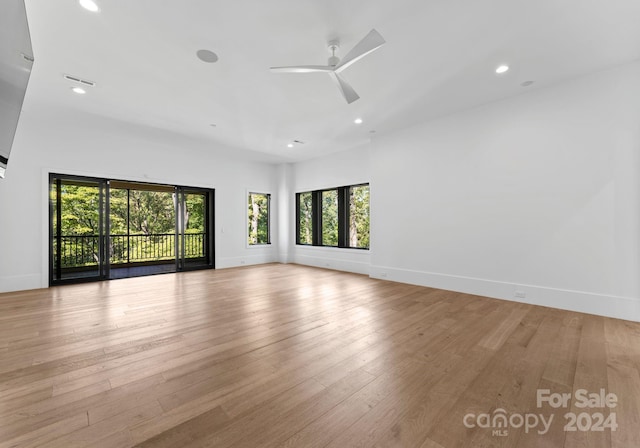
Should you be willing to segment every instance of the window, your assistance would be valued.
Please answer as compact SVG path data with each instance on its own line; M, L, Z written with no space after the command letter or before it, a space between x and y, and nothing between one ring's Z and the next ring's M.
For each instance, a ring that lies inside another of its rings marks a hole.
M322 191L322 236L321 245L338 247L338 190L329 190L327 191Z
M50 178L50 237L50 285L128 277L203 268L212 268L214 264L213 214L214 208L214 191L195 187L143 183L111 179L51 174Z
M254 193L248 193L248 245L257 245L270 244L270 194Z
M297 196L298 202L297 200L298 205L297 209L298 213L297 226L298 226L297 237L297 244L312 245L313 243L312 237L313 233L313 219L312 196L312 192L300 193Z
M316 191L297 193L296 200L297 244L333 247L369 249L369 206L370 198L368 184L363 184Z
M370 232L369 225L370 206L369 193L369 186L367 185L349 187L349 247L358 248L369 248L369 236Z

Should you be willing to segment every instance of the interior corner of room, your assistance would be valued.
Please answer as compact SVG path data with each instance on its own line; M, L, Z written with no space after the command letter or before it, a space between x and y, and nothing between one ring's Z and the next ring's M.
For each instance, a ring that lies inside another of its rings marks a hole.
M5 178L0 181L0 232L4 237L0 262L0 292L46 287L50 284L49 173L165 185L188 185L215 191L215 223L212 227L212 260L217 268L276 262L303 264L364 274L372 277L640 321L639 253L640 203L639 173L640 64L622 29L596 44L591 55L568 53L570 46L584 45L595 32L567 17L577 34L557 38L559 48L546 48L550 55L527 54L532 36L512 29L521 51L494 40L475 43L495 53L480 65L470 61L457 78L446 71L447 55L429 43L422 55L430 52L435 70L423 61L400 59L397 46L409 45L411 33L424 37L425 29L409 31L391 20L376 27L387 43L345 71L361 98L348 105L325 77L270 74L254 75L243 81L224 71L235 70L232 52L241 45L222 42L215 60L206 61L205 53L189 54L197 38L169 30L175 41L166 57L176 65L155 81L142 75L142 65L110 53L109 46L123 42L87 36L85 47L63 45L70 32L55 34L46 17L66 20L52 6L39 1L26 1L34 56L23 50L20 63L34 64L9 157L2 156ZM364 184L370 185L370 248L357 251L296 242L296 193ZM247 244L246 192L269 192L271 203L269 244ZM112 12L128 16L125 30L140 12L136 5L103 7L95 15L73 10L69 28L82 32L94 26L98 36L110 35L104 21ZM288 61L287 52L299 51L293 61L318 58L317 53L257 41L245 49L262 69ZM394 83L418 86L401 68L384 81L374 68L391 64L413 69L420 79L449 75L449 80L430 80L415 96L399 95ZM170 8L163 6L150 13L150 35L136 42L131 54L158 55L149 40L160 31ZM345 35L334 57L343 57L369 29L365 25ZM91 65L100 59L132 71L128 82ZM234 92L240 82L248 81L263 93ZM492 64L512 60L507 73L495 75ZM430 14L430 22L453 12L444 5ZM566 56L555 74L545 63ZM579 20L598 21L595 12L585 9ZM544 4L536 14L537 21L554 8ZM162 107L161 92L171 96L172 107ZM188 71L194 78L189 85L176 81ZM182 98L168 92L173 84L181 84ZM70 91L83 81L86 95ZM229 109L233 102L243 105L242 114ZM607 15L611 23L620 17L614 8ZM148 105L133 100L135 88ZM74 57L87 59L85 64L70 63ZM301 46L314 47L305 36ZM229 14L239 13L236 6L229 6ZM212 31L211 42L215 47L217 31ZM250 20L257 30L266 25ZM303 36L301 29L285 35ZM619 7L635 8L620 0Z

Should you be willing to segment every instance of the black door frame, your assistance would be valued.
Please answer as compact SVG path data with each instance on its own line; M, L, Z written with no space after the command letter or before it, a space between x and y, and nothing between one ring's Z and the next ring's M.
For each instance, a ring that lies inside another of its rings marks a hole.
M167 186L162 184L85 176L69 175L58 173L49 173L49 183L48 188L49 202L49 286L96 281L109 280L111 268L108 246L110 235L109 219L110 213L109 199L110 195L110 182L114 181L148 185ZM97 276L61 279L61 201L60 188L64 180L79 182L95 183L99 188L99 242ZM176 196L176 272L204 269L215 269L215 189L199 187L173 185ZM181 245L182 254L178 250L178 239L180 235L184 239L184 231L179 232L178 207L184 207L184 195L193 193L205 195L205 259L202 263L192 264L185 263L184 250L184 240ZM57 251L54 251L54 218L57 223ZM56 193L55 199L51 196L54 185ZM57 253L57 264L53 256ZM182 205L179 199L182 196Z
M215 268L215 246L214 235L215 223L214 219L215 201L215 190L197 187L183 186L175 186L176 202L176 230L175 237L176 271L178 272L201 269ZM205 204L204 224L205 230L205 242L204 247L205 259L202 263L196 264L186 264L185 248L184 208L186 203L185 196L188 194L198 194L204 196Z
M48 189L49 199L49 286L104 280L108 279L110 270L109 265L109 258L107 254L107 240L104 235L109 235L109 224L108 220L109 212L108 200L109 194L109 181L105 179L86 176L68 175L50 172ZM61 273L62 240L61 235L61 216L62 212L61 201L61 187L64 181L93 184L99 189L98 212L98 259L96 275L63 279ZM54 241L53 222L55 218L57 225L57 248L54 252ZM51 196L55 180L55 206ZM57 253L57 260L54 260L54 253Z

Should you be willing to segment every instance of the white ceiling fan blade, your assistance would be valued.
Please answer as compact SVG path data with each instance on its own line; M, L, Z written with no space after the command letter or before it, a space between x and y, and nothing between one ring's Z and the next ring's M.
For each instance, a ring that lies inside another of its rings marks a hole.
M300 66L295 66L273 67L269 68L273 72L288 73L302 73L325 72L332 72L334 68L329 66L313 65L304 65Z
M329 74L339 87L346 101L350 104L355 101L359 99L359 95L355 91L348 83L335 72L330 72Z
M373 28L355 47L353 47L341 61L335 69L338 72L342 71L363 57L377 49L385 43L384 38Z

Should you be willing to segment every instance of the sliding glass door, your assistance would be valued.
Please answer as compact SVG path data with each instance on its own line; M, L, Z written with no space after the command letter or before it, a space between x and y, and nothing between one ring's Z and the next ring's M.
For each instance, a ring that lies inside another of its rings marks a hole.
M108 183L104 180L81 177L50 175L50 240L51 244L50 277L52 284L58 284L82 281L100 280L108 278L108 261L106 255L106 236L108 232L108 224L105 218L108 214L106 197L108 196Z
M50 178L50 284L56 284L130 277L214 267L213 229L214 191L207 189L90 178L52 174Z
M187 270L213 266L213 240L208 229L213 228L213 219L214 201L213 192L209 190L186 187L176 187L176 214L177 218L176 233L176 270Z
M176 224L175 195L175 186L120 181L112 180L110 184L110 223L109 246L110 278L120 278L174 272L176 271L175 235Z

